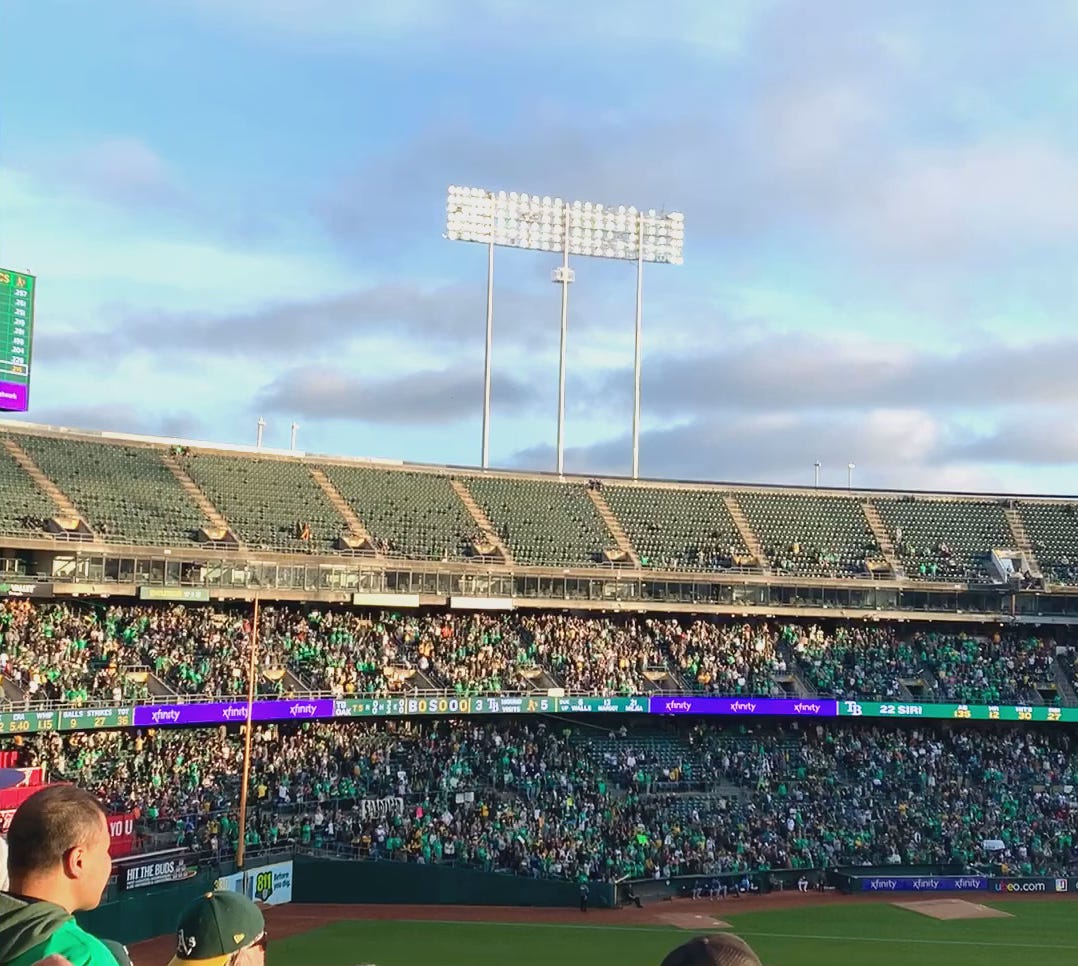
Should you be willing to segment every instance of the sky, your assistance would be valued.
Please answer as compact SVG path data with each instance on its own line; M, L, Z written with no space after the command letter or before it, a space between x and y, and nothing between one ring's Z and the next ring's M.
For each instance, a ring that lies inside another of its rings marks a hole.
M644 269L642 476L811 485L817 460L823 485L858 486L1064 493L1078 490L1078 2L1059 0L894 3L760 0L621 2L254 0L4 0L0 44L0 265L38 275L30 422L251 444L263 416L266 446L287 447L293 422L303 451L473 466L479 464L487 252L443 237L446 186L456 184L684 212L685 264ZM554 469L560 301L553 255L500 249L496 254L491 437L492 466ZM630 472L635 264L578 258L569 297L565 462L567 471L618 475Z

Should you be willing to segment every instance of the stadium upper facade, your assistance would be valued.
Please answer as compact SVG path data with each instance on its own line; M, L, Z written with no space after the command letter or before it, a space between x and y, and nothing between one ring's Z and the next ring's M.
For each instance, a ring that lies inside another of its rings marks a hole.
M0 421L0 587L48 581L57 592L109 594L134 593L169 598L268 596L283 599L354 599L356 603L589 607L758 613L931 614L934 619L1078 620L1078 499L601 479L415 465L63 429Z

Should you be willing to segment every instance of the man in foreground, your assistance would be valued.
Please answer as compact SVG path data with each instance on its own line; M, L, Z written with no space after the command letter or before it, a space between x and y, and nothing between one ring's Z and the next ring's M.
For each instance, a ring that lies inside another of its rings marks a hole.
M90 793L71 785L55 785L33 794L19 806L7 830L9 890L0 894L0 966L28 966L53 955L62 957L73 966L115 966L116 960L102 942L80 928L72 913L97 908L111 872L110 839L104 809Z

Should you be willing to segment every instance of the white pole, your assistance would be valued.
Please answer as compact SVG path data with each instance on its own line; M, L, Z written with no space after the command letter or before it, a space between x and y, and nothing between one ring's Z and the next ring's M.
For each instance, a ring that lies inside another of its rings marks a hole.
M642 213L638 215L638 247L635 316L634 386L632 433L632 476L634 480L639 478L639 436L640 414L641 378L642 320L642 289L644 217Z
M493 309L494 247L493 239L488 246L488 259L485 348L482 429L481 454L481 465L485 470L489 466L489 431L490 409Z
M568 294L570 277L569 270L569 231L570 209L565 208L563 259L559 280L562 284L558 400L557 431L557 472L560 476L563 472L564 438L564 417L567 321Z
M298 424L294 422L291 425L290 444L290 448L293 452L296 447L296 443Z
M819 489L819 480L821 463L817 460L814 464L814 484L815 488Z
M261 448L263 440L263 432L266 424L264 418L260 416L257 423L256 440L256 448Z
M855 465L852 461L848 465L848 489L852 489L852 475Z

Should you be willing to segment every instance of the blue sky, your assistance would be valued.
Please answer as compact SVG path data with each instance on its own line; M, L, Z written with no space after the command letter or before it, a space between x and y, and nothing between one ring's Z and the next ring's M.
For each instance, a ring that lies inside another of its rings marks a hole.
M860 485L1074 492L1078 455L1078 72L1078 4L1063 2L811 2L524 3L403 0L379 6L344 0L5 0L0 43L0 264L39 275L31 421L252 443L259 414L267 419L266 443L286 447L293 420L305 451L469 464L478 462L485 289L485 251L443 240L445 186L455 183L685 211L686 264L646 270L642 473L658 477L809 483L818 458L824 482L844 486L850 460ZM578 259L570 300L566 468L583 472L626 473L630 461L633 265ZM492 463L553 468L559 295L548 279L554 256L500 250L496 274Z

